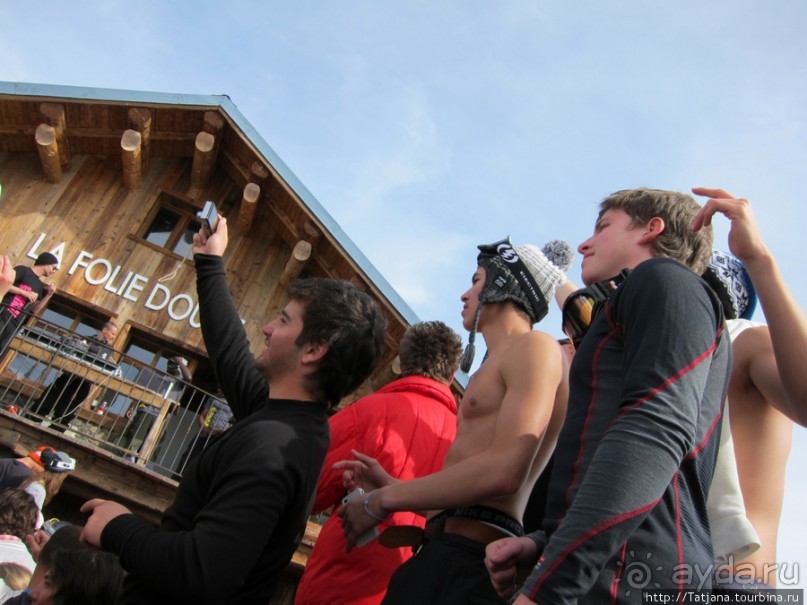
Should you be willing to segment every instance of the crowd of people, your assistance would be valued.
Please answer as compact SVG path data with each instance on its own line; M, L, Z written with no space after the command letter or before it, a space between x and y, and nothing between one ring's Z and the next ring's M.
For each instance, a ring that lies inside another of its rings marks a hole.
M777 586L776 542L792 423L807 425L807 318L792 295L760 233L749 202L719 189L695 188L694 195L641 188L619 191L602 200L592 236L580 244L582 289L566 277L575 252L559 239L540 248L504 240L479 246L470 288L461 297L463 326L469 333L467 345L441 321L411 325L399 347L401 377L340 410L338 405L370 375L382 353L386 321L372 298L341 279L298 279L288 286L288 305L263 328L265 348L254 358L225 281L226 217L214 231L196 234L193 247L202 334L221 388L220 405L211 405L198 420L207 431L205 449L190 450L174 501L156 528L113 501L95 499L84 503L85 525L61 527L47 540L34 496L15 485L2 492L0 546L13 545L16 560L0 560L0 573L13 603L269 603L313 512L330 511L296 592L297 604L644 603L647 590L686 592L769 591ZM66 454L45 448L27 462L13 461L14 476L45 472L46 463L67 468ZM457 369L471 370L478 333L486 351L458 406L450 387ZM535 328L555 302L561 307L568 340L562 342ZM710 224L718 213L731 220L727 251L716 250ZM0 288L10 288L16 278L7 258L0 258ZM769 324L749 321L758 300ZM627 570L641 562L646 573L640 581ZM76 578L92 568L94 580L81 584Z
M105 605L117 602L124 572L115 556L92 549L80 541L81 527L53 519L45 522L42 510L58 493L64 480L75 468L75 460L65 453L43 445L22 458L0 458L0 602L12 605L59 605L66 604Z

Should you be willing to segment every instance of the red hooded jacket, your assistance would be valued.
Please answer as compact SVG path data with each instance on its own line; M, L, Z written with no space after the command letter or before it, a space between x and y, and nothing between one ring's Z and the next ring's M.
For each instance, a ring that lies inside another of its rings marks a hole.
M333 505L339 506L345 494L341 471L333 470L332 465L341 460L352 460L351 448L376 458L386 471L398 479L408 480L441 470L444 457L455 437L457 407L455 398L447 385L422 376L410 376L393 381L376 392L358 400L330 418L331 443L318 485L314 512L322 511ZM412 556L411 547L392 549L381 546L377 539L346 554L346 544L338 516L334 514L325 523L308 561L305 572L298 586L295 603L299 605L336 605L340 604L377 605L383 598L391 575L399 565ZM399 512L389 516L378 528L382 533L387 527L401 525L425 526L425 518L412 512Z

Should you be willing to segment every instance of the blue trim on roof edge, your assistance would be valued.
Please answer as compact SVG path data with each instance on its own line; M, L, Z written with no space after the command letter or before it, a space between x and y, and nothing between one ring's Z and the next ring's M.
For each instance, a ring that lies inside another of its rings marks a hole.
M410 325L421 320L343 230L335 220L242 114L227 95L200 95L165 93L57 85L5 82L0 80L0 94L19 96L30 96L53 97L103 101L180 105L221 108L233 121L246 137L275 169L308 208L323 224L347 253L355 260L369 278Z

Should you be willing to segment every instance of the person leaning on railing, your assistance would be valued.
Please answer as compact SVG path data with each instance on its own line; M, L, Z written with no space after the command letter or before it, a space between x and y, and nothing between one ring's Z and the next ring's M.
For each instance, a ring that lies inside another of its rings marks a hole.
M36 260L33 268L22 265L14 266L14 279L12 284L7 286L7 291L2 300L2 308L0 308L0 356L4 355L8 345L27 316L37 313L47 302L55 291L55 284L42 282L41 278L54 276L59 268L59 261L55 255L46 252L39 255ZM9 263L4 259L4 266ZM6 272L8 267L3 267Z
M33 405L31 409L39 417L51 416L54 423L50 427L60 432L65 430L76 415L79 409L89 393L92 381L64 370L45 390L39 398ZM111 345L118 335L118 326L113 322L105 322L97 335L86 340L87 353L94 356L105 357L111 349Z

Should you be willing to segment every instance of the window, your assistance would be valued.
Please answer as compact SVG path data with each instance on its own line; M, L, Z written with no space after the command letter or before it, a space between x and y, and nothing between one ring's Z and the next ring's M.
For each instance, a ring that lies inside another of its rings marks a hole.
M145 336L140 334L136 329L132 329L130 333L130 338L129 342L123 350L126 355L141 363L155 368L163 372L167 372L167 366L168 358L177 354L174 351L166 349L162 344L153 341ZM135 380L136 376L142 367L136 367L124 359L121 365L124 379Z
M109 318L100 318L95 314L81 308L81 306L62 299L56 294L48 306L41 314L42 319L64 328L78 333L83 336L93 336L99 332L102 325Z
M190 200L164 192L159 196L159 208L142 236L148 242L158 247L166 249L184 258L192 246L194 234L198 232L200 225L195 213L200 209Z
M150 368L155 368L159 371L158 376L168 371L168 358L177 355L175 351L167 348L161 343L132 327L129 333L129 341L122 350L125 356L121 358L120 367L122 377L126 380L152 388L154 385L147 384L141 379L146 372L153 373ZM109 391L104 395L108 412L118 415L123 414L133 402L130 398L115 392Z

